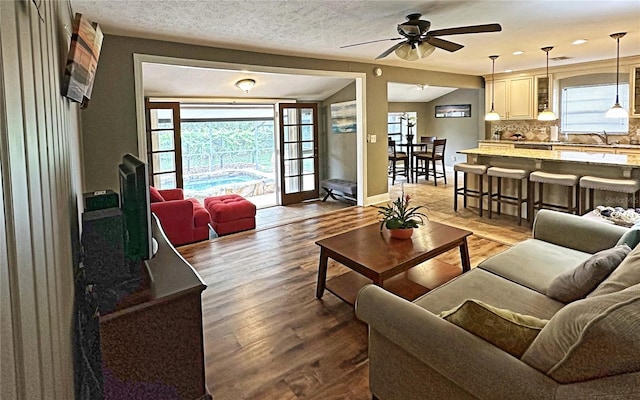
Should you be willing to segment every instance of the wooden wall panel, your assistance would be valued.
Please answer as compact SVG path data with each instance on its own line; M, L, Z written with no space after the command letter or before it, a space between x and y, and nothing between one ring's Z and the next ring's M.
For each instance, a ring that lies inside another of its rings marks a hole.
M0 199L0 352L2 359L0 366L0 399L73 399L72 339L73 335L73 270L78 261L79 237L79 215L82 198L79 121L78 108L60 95L60 82L69 46L72 14L68 0L42 2L18 1L0 1L0 175L3 179Z

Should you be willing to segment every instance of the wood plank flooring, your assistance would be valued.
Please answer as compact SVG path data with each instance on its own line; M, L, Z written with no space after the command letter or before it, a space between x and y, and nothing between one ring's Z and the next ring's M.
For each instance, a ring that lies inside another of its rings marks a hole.
M319 250L314 241L377 221L377 210L372 207L353 207L334 209L327 214L322 214L321 206L316 205L296 222L283 218L288 224L263 226L258 225L258 229L179 248L179 252L192 264L209 286L203 294L203 306L206 376L208 387L215 400L263 399L345 399L362 400L372 398L368 389L367 326L355 318L353 308L327 292L321 301L314 298ZM473 231L469 243L472 267L487 257L531 235L528 227L517 227L515 218L503 216L492 220L477 217L477 210L460 208L458 214L452 211L452 184L435 187L421 180L419 184L404 184L404 191L412 196L412 203L427 205L430 219ZM460 266L458 248L436 258L440 261ZM328 278L347 272L346 268L330 260ZM391 189L392 199L400 195L401 187L399 183Z

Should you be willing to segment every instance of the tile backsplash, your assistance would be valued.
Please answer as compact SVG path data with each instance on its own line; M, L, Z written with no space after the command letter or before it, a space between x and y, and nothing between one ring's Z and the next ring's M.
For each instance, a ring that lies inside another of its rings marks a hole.
M516 120L501 120L487 123L487 135L486 139L493 139L493 133L497 131L501 132L500 139L509 139L513 136L518 134L522 135L523 139L529 141L543 142L550 141L550 126L559 126L559 121ZM609 135L609 143L617 142L621 144L629 144L632 140L636 140L640 141L640 137L637 133L640 128L640 118L629 118L629 133L626 135ZM603 142L598 136L583 134L575 135L571 134L566 136L560 131L559 136L559 140L564 142L597 144Z

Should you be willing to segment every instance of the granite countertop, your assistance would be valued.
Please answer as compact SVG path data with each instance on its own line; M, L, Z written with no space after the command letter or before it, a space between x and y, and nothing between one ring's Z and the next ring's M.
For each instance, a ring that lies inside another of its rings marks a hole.
M502 139L500 140L479 140L480 143L499 143L520 144L543 145L559 145L564 146L587 147L592 147L615 148L622 148L639 149L640 145L624 144L615 144L593 143L585 143L565 142L559 141L555 142L547 141L538 141L516 140L508 140Z
M623 166L627 167L640 168L640 155L632 155L605 153L589 153L577 151L557 150L512 149L482 148L461 150L457 153L469 155L513 158L530 159L546 161L553 161L613 166ZM526 142L530 144L535 142Z

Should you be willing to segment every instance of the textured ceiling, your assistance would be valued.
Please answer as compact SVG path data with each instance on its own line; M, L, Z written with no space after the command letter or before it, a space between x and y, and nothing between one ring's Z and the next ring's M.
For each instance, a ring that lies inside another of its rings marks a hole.
M615 58L615 43L608 34L627 30L627 36L621 40L621 56L640 55L640 0L561 1L557 0L502 1L460 0L434 1L330 0L151 0L124 1L120 0L71 0L72 9L99 23L106 33L273 53L358 61L478 75L486 74L490 69L489 54L501 54L496 64L496 72L507 69L520 70L543 67L545 62L541 46L555 46L550 57L572 57L555 65ZM396 25L404 21L406 15L415 12L423 14L423 18L431 21L431 29L500 22L503 32L447 36L447 39L463 44L464 48L454 53L438 50L428 57L415 62L402 61L393 54L378 62L373 59L395 42L380 42L344 49L339 46L371 40L397 37ZM589 39L588 43L578 46L570 44L576 39ZM523 50L523 55L513 56L512 51Z
M563 61L551 61L551 66L615 58L615 43L608 35L622 31L629 32L620 42L620 56L640 55L640 0L561 1L557 0L497 0L397 1L375 0L241 0L93 0L70 0L73 10L100 24L104 33L270 53L355 61L476 75L491 73L491 62L487 57L492 54L501 55L496 62L496 73L510 69L515 71L545 67L545 57L540 47L554 46L549 57L569 57ZM150 67L145 73L145 88L149 95L243 97L232 84L243 75L256 75L258 83L251 93L252 97L316 99L341 89L348 82L340 78L317 77L309 78L251 72L174 70ZM399 37L395 27L404 21L406 15L417 12L431 22L431 29L437 29L500 22L503 32L447 36L446 39L466 46L454 54L438 49L427 58L412 62L401 60L393 54L381 60L374 58L397 42L385 41L343 49L339 46L373 40ZM439 95L439 89L430 88L420 93L391 83L389 101L428 101ZM205 82L218 82L216 93L211 93ZM587 43L580 45L570 44L577 39L588 39ZM422 100L409 100L409 96L422 96ZM512 55L515 50L525 51L523 55ZM406 91L396 99L397 89ZM180 73L182 80L174 79Z

